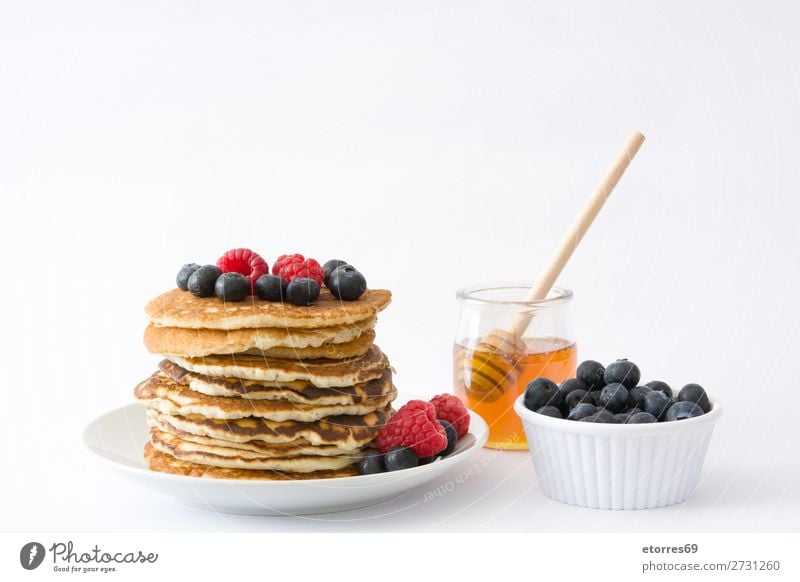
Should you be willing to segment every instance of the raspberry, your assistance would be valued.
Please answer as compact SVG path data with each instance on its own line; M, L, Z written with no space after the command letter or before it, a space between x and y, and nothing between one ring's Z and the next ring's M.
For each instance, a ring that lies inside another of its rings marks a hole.
M445 430L436 418L436 410L432 404L421 400L411 400L399 409L387 424L379 432L376 439L377 448L381 453L385 453L394 447L410 447L419 459L435 456L447 447L447 438Z
M273 264L273 268L272 272L276 275L280 275L280 272L284 266L294 262L301 262L305 260L304 256L300 254L292 254L288 255L280 255Z
M249 249L241 248L226 251L223 256L218 259L217 266L223 273L228 272L234 272L239 273L248 277L250 283L251 295L256 280L261 276L269 272L269 268L267 264L261 256Z
M314 280L321 288L324 278L324 272L322 268L316 260L310 258L306 259L300 254L282 255L276 262L273 268L273 273L279 275L288 283L297 278L309 278Z
M441 394L431 398L430 403L434 406L436 413L436 418L440 420L444 420L452 424L456 431L458 438L460 438L467 434L469 428L470 418L468 411L461 400L453 394Z

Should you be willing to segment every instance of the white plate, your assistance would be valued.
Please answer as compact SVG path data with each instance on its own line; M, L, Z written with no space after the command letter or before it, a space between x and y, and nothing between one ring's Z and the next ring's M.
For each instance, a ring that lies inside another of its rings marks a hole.
M484 446L488 436L488 427L480 416L471 411L470 432L459 440L453 453L447 457L416 468L370 475L299 481L250 481L191 477L155 472L148 469L143 458L143 449L148 439L149 429L145 419L145 406L138 402L111 411L95 419L84 429L83 440L87 447L121 475L141 485L171 498L178 503L195 508L226 513L254 515L307 515L349 510L383 502L437 477L470 458Z

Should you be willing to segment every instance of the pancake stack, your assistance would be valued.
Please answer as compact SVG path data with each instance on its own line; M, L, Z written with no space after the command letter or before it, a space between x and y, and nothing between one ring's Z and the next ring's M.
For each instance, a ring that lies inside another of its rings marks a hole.
M391 403L397 397L388 360L374 342L377 314L391 302L390 291L368 289L357 301L338 301L324 288L314 306L301 306L249 297L245 302L225 302L215 297L201 298L176 288L148 302L145 311L150 322L143 337L149 351L163 356L157 371L134 388L135 397L146 404L150 436L144 455L151 470L177 474L217 478L286 480L338 477L358 474L355 465L393 413Z

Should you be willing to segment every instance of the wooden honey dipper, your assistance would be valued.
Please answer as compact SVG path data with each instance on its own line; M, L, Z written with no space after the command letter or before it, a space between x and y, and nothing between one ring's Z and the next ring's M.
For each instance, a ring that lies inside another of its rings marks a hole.
M522 311L516 315L509 329L495 329L479 340L478 348L474 351L469 365L460 365L459 378L473 395L487 402L496 401L511 382L507 381L513 370L517 359L526 351L522 337L534 317L533 311ZM551 260L530 289L522 302L533 302L545 299L556 280L644 141L644 135L635 131L630 134L625 143L563 238ZM495 354L504 356L502 365L496 358L490 357Z

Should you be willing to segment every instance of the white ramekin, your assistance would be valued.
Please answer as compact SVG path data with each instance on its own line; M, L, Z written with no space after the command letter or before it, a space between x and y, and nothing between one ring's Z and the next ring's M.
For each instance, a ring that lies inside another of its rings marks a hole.
M604 509L642 509L660 507L682 502L691 497L697 488L703 464L714 426L722 411L720 403L712 399L712 410L699 417L678 421L630 425L588 423L555 418L533 412L524 407L522 394L515 402L515 411L521 418L541 491L549 498L576 506Z

